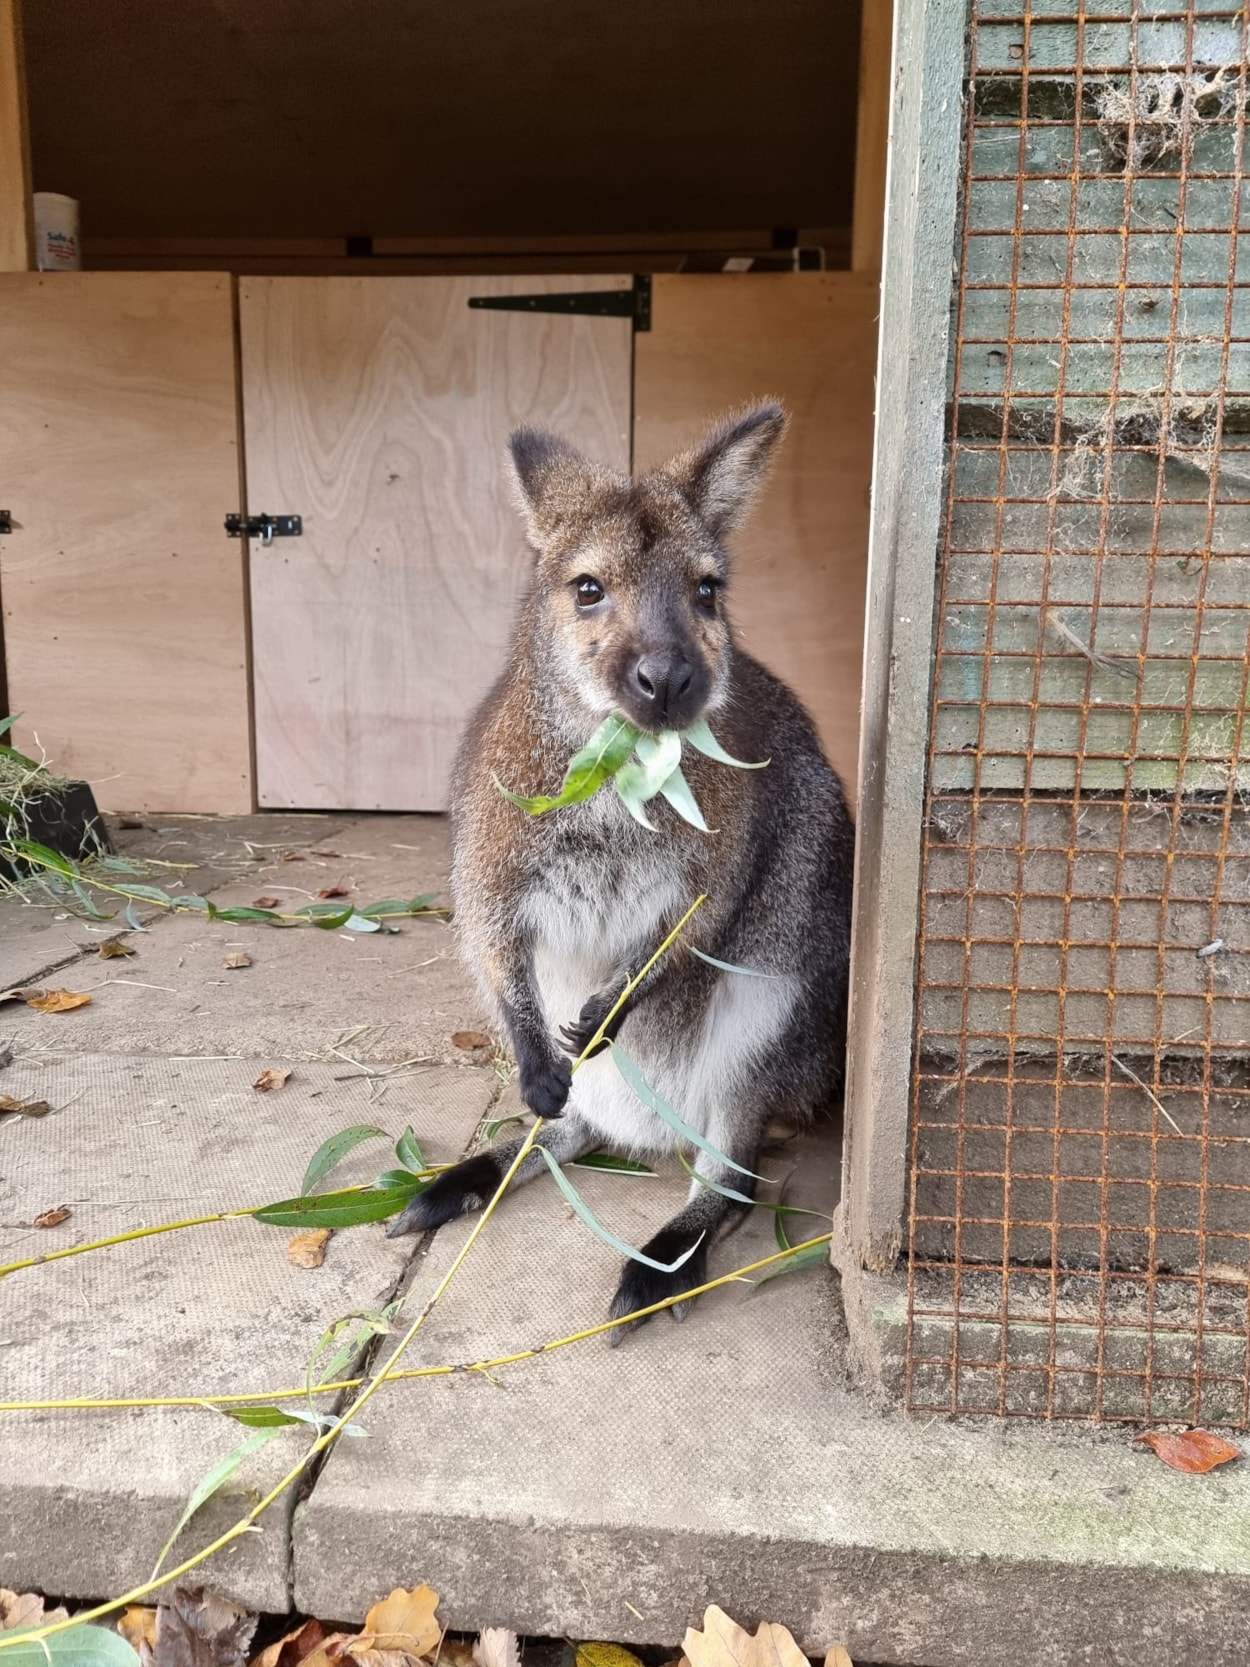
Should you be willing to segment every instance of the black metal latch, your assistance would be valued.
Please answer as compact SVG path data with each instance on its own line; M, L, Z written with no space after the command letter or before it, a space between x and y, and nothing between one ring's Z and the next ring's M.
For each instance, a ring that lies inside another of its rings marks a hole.
M224 524L227 535L231 537L254 537L264 544L270 544L275 537L294 537L302 535L302 517L298 515L282 515L276 516L265 514L245 516L235 512L226 515Z
M651 330L651 277L643 275L634 277L632 289L605 290L471 297L468 302L469 308L587 316L631 318L635 332L646 332Z
M7 509L0 509L0 535L12 534L13 526L11 512Z

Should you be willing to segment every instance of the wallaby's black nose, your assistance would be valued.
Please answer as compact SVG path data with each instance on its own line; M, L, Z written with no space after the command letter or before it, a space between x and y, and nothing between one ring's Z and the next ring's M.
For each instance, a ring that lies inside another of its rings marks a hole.
M694 675L694 667L684 657L661 654L646 654L639 658L633 671L637 686L645 700L660 717L666 717L670 711L690 690Z

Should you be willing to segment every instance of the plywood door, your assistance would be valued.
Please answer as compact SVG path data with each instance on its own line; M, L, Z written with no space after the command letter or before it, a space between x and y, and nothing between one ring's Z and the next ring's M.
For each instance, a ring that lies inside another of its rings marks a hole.
M772 479L749 524L736 538L731 607L742 644L795 688L816 718L832 762L853 791L857 765L873 424L878 283L871 275L805 273L665 276L654 279L651 332L636 337L635 451L638 467L655 465L690 443L710 417L753 398L780 396L793 421Z
M0 539L0 598L3 602L10 705L23 714L15 739L26 751L41 746L60 773L90 780L104 809L241 812L252 808L243 551L223 533L223 515L241 507L232 279L216 274L12 274L0 275L0 500L13 513L15 531Z
M631 326L627 319L469 310L470 295L628 286L628 278L520 278L260 278L241 281L244 418L250 511L303 515L304 536L253 547L251 569L259 797L265 806L438 810L446 805L448 772L466 719L503 664L514 611L532 562L511 499L504 461L508 432L521 421L554 427L606 462L625 468L629 453Z

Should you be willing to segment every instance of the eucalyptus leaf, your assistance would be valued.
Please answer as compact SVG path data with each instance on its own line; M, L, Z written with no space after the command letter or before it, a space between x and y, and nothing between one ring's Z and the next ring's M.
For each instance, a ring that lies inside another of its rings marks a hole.
M336 1419L333 1414L310 1412L299 1410L285 1411L274 1405L253 1405L238 1407L224 1407L220 1409L227 1416L248 1428L276 1430L289 1427L310 1426L319 1432L334 1425ZM367 1432L361 1425L350 1422L342 1427L339 1434L356 1437L366 1436Z
M571 1162L570 1167L589 1169L646 1177L655 1177L657 1172L643 1164L605 1152L593 1152Z
M13 849L23 856L69 877L73 878L73 867L64 856L41 843L23 838L13 837L9 842Z
M373 1190L381 1191L392 1190L399 1187L408 1187L411 1191L414 1178L412 1171L406 1168L394 1168L381 1172L372 1183ZM420 1187L411 1193L413 1197L424 1188Z
M330 1137L317 1149L309 1163L300 1188L300 1196L307 1196L312 1193L314 1187L353 1150L368 1139L385 1136L385 1131L373 1125L353 1125Z
M678 1145L677 1154L681 1166L694 1182L708 1190L737 1203L748 1206L755 1206L759 1201L753 1197L699 1173L695 1166L690 1163Z
M410 1183L381 1191L370 1188L282 1200L250 1212L256 1220L276 1227L303 1229L322 1228L342 1228L384 1220L397 1213L424 1187L414 1176Z
M139 1667L139 1656L133 1647L118 1633L104 1627L84 1623L43 1638L22 1639L20 1633L4 1632L5 1646L0 1658L5 1667Z
M748 763L734 758L721 746L712 733L705 719L701 719L682 732L682 739L701 753L713 760L736 768L755 769L766 767L772 760L764 760L757 763Z
M820 1242L795 1251L786 1261L775 1264L761 1273L755 1280L757 1288L782 1275L819 1265L829 1265L829 1252L827 1242Z
M409 900L389 899L363 906L359 912L370 919L388 916L412 916L417 915L431 908L437 901L438 893L426 893Z
M602 1225L564 1174L559 1164L543 1146L537 1144L535 1148L545 1160L562 1194L584 1224L604 1242L619 1253L661 1272L671 1273L684 1264L696 1252L703 1236L672 1263L660 1263L619 1238Z
M177 909L185 910L189 912L208 912L209 904L207 899L197 894L183 893L173 895L173 901Z
M488 1143L493 1142L500 1130L512 1124L523 1124L524 1118L514 1115L488 1121L484 1129L484 1140Z
M411 1125L408 1125L396 1144L395 1155L406 1168L415 1173L421 1173L427 1170L428 1165Z
M684 820L701 831L711 832L682 770L679 765L670 775L660 790L663 797Z
M370 933L377 932L382 929L380 920L372 919L353 910L344 924L346 929L361 933Z
M665 1122L687 1140L730 1168L757 1180L765 1179L728 1157L703 1135L693 1128L646 1083L638 1065L613 1041L609 1046L618 1070L636 1096Z
M127 894L145 901L150 901L168 907L172 906L173 901L169 893L160 888L135 882L131 882L125 889Z
M128 902L124 914L127 925L136 932L147 933L149 929L140 922L132 902Z
M246 906L236 906L212 910L214 919L227 922L260 922L281 924L281 918L276 911Z
M18 713L9 715L0 721L0 736L7 734L23 714Z
M633 752L641 732L620 715L613 715L604 720L586 745L571 759L558 795L527 797L513 793L494 776L495 786L512 803L534 815L587 799L620 770Z
M729 963L718 959L690 945L691 952L700 959L722 971L763 979L776 980L782 975L773 974Z
M259 1450L279 1433L275 1428L261 1428L254 1430L245 1440L210 1469L194 1489L172 1533L162 1549L152 1573L154 1579L172 1548L187 1525L198 1511L235 1473L246 1459Z

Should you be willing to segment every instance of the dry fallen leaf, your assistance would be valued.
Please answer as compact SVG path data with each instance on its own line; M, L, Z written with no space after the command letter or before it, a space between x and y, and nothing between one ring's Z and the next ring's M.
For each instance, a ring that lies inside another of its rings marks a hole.
M439 1596L426 1584L410 1590L396 1589L384 1600L373 1606L368 1613L360 1637L347 1647L347 1651L363 1667L391 1667L379 1658L394 1655L414 1661L433 1652L441 1641L442 1629L435 1616Z
M775 1623L761 1623L753 1638L714 1604L705 1613L702 1633L693 1628L687 1630L683 1643L684 1652L692 1667L809 1667L808 1660L785 1627Z
M304 854L300 852L290 851L282 854L280 860L285 863L289 863L298 862L304 860Z
M43 1117L51 1111L50 1103L42 1100L34 1101L26 1101L6 1095L0 1095L0 1113L17 1113L30 1117Z
M259 1617L239 1608L208 1588L175 1588L168 1606L162 1604L158 1610L153 1661L160 1667L243 1667Z
M98 948L98 954L100 958L122 958L136 955L136 951L133 945L120 938L111 938L103 941Z
M323 1639L302 1661L301 1667L333 1667L342 1662L347 1649L354 1641L353 1636L346 1633L336 1632Z
M851 1656L845 1646L836 1643L826 1654L824 1667L854 1667Z
M296 1266L310 1270L321 1267L325 1260L326 1247L332 1235L332 1229L321 1228L296 1233L289 1239L287 1249L288 1260Z
M58 1622L69 1618L64 1607L45 1612L43 1596L35 1593L19 1594L4 1588L0 1588L0 1632L35 1626L44 1623Z
M1185 1473L1204 1473L1242 1456L1242 1450L1219 1437L1199 1428L1182 1432L1159 1430L1148 1431L1134 1439L1151 1447L1160 1459L1172 1468Z
M465 1050L473 1050L492 1047L493 1043L489 1036L479 1031L459 1031L451 1035L451 1042L457 1048Z
M25 998L28 1006L42 1012L53 1013L69 1011L91 1003L92 997L87 993L72 992L64 989L50 989L43 991L34 991L26 993Z
M517 1633L505 1628L484 1628L472 1650L472 1658L477 1667L520 1667L521 1659ZM580 1660L581 1648L576 1652ZM445 1661L445 1651L440 1659ZM630 1657L631 1662L637 1658Z
M600 1642L588 1642L577 1645L575 1653L575 1667L643 1667L640 1659L629 1650L617 1644ZM489 1667L504 1667L503 1663L491 1663ZM512 1663L508 1667L519 1667L519 1663ZM484 1662L480 1667L487 1667Z
M334 859L341 858L341 853L331 850L318 850L309 851L308 855L312 858L317 858Z
M346 897L350 895L350 888L339 885L335 885L320 889L317 893L317 897L322 900L328 900Z
M324 1629L320 1621L311 1618L301 1626L271 1644L253 1659L250 1667L299 1667L325 1640Z
M151 1651L155 1651L157 1610L140 1605L130 1605L124 1610L117 1623L119 1632L137 1652L145 1645Z
M223 966L228 969L237 969L249 967L253 964L252 959L249 955L243 952L234 952L223 959Z
M57 1227L69 1219L71 1212L67 1206L60 1206L43 1212L34 1219L34 1227L46 1229Z
M267 896L263 896L253 900L252 906L256 908L267 909L276 909L279 905L279 899Z
M476 1667L476 1646L465 1640L444 1637L438 1656L438 1667Z
M293 1074L290 1068L266 1068L256 1080L253 1085L254 1089L261 1092L268 1092L281 1089Z

